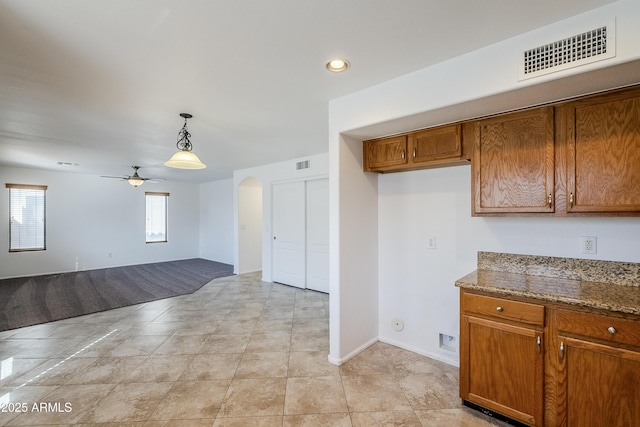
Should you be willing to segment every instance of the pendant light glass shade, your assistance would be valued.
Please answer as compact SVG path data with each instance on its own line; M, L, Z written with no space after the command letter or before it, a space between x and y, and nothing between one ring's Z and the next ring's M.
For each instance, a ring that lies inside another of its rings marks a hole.
M191 135L187 129L187 119L194 117L188 113L182 113L179 115L185 119L184 125L178 134L178 140L176 145L179 151L174 154L164 165L169 167L183 169L202 169L207 168L205 164L201 162L199 158L195 154L191 152L192 146L190 139Z
M176 152L168 161L163 164L169 167L183 169L203 169L207 166L201 162L199 158L195 154L190 151L181 150Z

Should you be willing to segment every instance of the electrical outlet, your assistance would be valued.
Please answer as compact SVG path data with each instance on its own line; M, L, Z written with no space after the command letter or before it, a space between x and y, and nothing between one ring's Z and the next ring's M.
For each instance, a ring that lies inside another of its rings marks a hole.
M596 254L597 252L597 237L595 236L582 236L581 239L581 253L584 254Z

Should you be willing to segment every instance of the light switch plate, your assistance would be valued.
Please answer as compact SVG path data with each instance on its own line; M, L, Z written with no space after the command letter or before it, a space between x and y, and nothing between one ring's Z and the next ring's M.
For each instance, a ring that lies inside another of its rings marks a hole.
M430 236L428 237L427 238L427 248L430 249L436 249L436 237L434 236Z

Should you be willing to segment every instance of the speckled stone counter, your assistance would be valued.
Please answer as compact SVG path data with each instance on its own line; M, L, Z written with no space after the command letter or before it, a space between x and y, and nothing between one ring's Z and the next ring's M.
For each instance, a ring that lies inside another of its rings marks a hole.
M526 297L555 302L559 302L594 308L640 315L640 264L634 263L589 260L480 252L478 252L478 270L456 281L456 286L463 288L491 292L498 294Z

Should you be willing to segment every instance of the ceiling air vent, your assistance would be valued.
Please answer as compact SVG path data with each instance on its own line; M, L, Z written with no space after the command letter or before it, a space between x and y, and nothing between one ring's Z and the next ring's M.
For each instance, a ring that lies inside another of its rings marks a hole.
M296 170L300 170L310 168L310 160L304 160L306 161L301 161L296 163Z
M591 63L605 59L615 57L615 19L609 24L550 43L523 51L521 58L521 65L519 69L519 81L548 74L558 71Z

